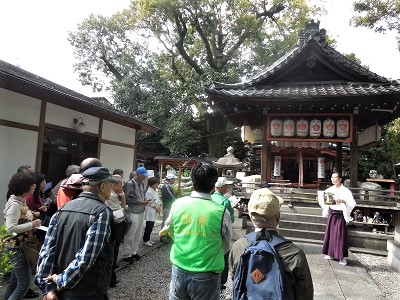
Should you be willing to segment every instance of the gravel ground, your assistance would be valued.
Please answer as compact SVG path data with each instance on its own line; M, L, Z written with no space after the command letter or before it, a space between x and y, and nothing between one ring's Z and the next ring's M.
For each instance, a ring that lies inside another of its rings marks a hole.
M357 253L354 253L357 259L361 263L371 276L377 285L388 300L396 300L400 299L400 273L391 267L387 262L387 258L385 257L373 255Z
M135 262L131 265L121 270L117 273L117 277L120 282L116 288L109 289L109 296L111 300L129 299L152 300L163 300L168 299L168 292L171 275L171 268L169 258L170 245L163 245L146 254L140 261Z
M168 299L168 292L171 269L169 259L169 255L170 245L164 245L151 251L139 261L119 271L117 276L120 281L117 287L109 290L109 295L111 300L129 299L152 300L163 300ZM400 299L400 273L389 266L385 257L366 254L354 253L356 257L369 273L378 286L385 295L386 299L391 300L396 300ZM231 289L231 282L228 282L228 289Z

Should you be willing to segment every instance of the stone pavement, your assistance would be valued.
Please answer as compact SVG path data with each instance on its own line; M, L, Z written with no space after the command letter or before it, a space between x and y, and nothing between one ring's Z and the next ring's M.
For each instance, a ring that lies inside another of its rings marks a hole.
M312 275L314 287L314 299L319 300L340 300L344 299L359 300L366 300L385 299L385 297L371 277L365 269L352 253L349 253L348 266L339 265L338 261L330 260L325 260L321 252L321 245L305 243L295 243L303 249L306 254ZM141 244L138 253L144 256L155 248L163 246L158 237L158 233L160 229L160 223L157 222L153 231L152 240L159 241L152 247L148 247Z
M321 245L310 244L306 243L295 243L305 251L311 271L314 285L314 299L319 300L334 300L338 299L364 300L385 299L383 294L365 269L352 253L350 253L347 266L340 265L337 261L324 259L321 253ZM155 245L150 247L140 244L138 254L144 256L142 259L145 260L147 254L157 248L165 245L159 241L158 233L160 229L160 221L157 221L152 234L152 240L157 241ZM120 262L120 269L125 268L128 264L124 262ZM0 291L4 288L5 281Z
M371 299L385 299L384 295L380 290L369 274L352 253L349 253L348 266L339 265L338 261L330 260L325 260L321 252L321 245L301 243L295 243L305 251L312 275L314 287L314 299L322 300L339 299L358 299L362 300Z

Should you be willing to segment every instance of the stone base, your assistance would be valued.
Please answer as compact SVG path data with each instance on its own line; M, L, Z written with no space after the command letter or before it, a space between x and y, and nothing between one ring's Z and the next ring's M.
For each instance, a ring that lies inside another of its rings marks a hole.
M393 235L390 235L375 233L358 231L352 230L348 230L348 239L349 247L365 248L370 249L382 251L387 251L387 242L393 241L394 237Z
M400 244L397 243L392 241L387 241L387 246L388 254L387 261L389 265L390 265L399 272L400 272Z

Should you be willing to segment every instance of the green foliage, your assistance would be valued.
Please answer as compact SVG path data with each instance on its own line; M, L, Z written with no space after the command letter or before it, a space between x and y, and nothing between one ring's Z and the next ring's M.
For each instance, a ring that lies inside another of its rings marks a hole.
M382 128L382 139L374 146L359 151L359 155L358 158L359 160L358 177L360 181L365 181L365 179L369 177L369 170L376 170L386 178L396 179L394 172L394 164L398 161L396 155L400 154L398 148L399 136L398 134L396 138L392 137L391 130L391 125L388 125ZM397 139L397 143L395 147L393 147L396 140Z
M247 76L252 76L295 45L297 33L309 19L310 15L317 12L316 8L307 6L306 0L279 1L243 0L234 1L206 0L138 0L131 2L131 7L111 17L91 16L80 24L77 31L70 34L70 42L79 61L75 66L84 84L91 84L96 91L102 88L107 80L113 94L115 105L127 112L159 127L164 129L162 143L176 155L208 155L217 157L223 154L223 145L227 128L227 121L210 101L204 91L214 80L229 83L237 82ZM101 80L105 74L106 80Z
M387 125L386 142L388 146L388 149L393 161L396 163L400 162L400 147L399 149L400 141L400 119L398 118Z
M7 239L12 236L8 234L7 235L5 223L0 228L0 276L1 276L11 271L14 265L10 263L10 260L14 252L10 251L9 248L15 245L15 240L11 239Z
M369 28L374 28L376 32L380 32L383 33L387 30L393 30L397 32L398 44L398 48L400 52L400 0L360 0L353 3L356 14L352 19L353 25Z

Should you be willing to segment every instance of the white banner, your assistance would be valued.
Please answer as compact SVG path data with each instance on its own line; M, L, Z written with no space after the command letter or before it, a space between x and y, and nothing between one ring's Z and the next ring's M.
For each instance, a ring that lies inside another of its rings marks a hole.
M325 158L323 157L318 157L318 178L321 179L325 178Z
M274 176L277 177L281 176L281 156L275 156L274 163Z

